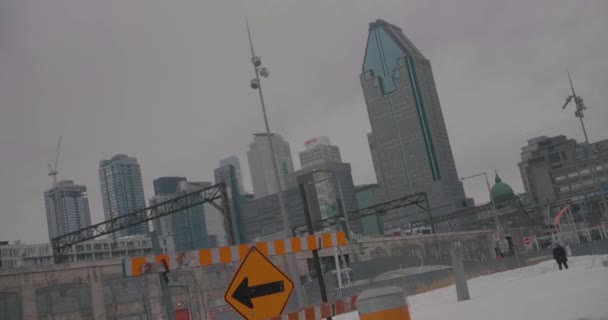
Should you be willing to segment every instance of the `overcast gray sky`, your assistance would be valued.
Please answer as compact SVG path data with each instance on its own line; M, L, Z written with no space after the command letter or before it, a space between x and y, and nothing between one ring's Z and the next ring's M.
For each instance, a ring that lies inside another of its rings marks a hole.
M341 149L343 159L352 164L356 184L375 182L366 136L370 129L359 81L368 23L380 17L399 26L431 62L459 174L463 176L496 169L518 192L523 190L517 167L520 147L533 136L564 134L580 139L582 135L572 111L559 110L569 91L566 70L572 71L577 90L589 107L586 119L592 140L608 138L608 89L608 1L553 0L533 1L442 0L360 1L293 0L259 1L166 1L0 0L0 240L48 241L43 193L51 184L46 164L53 161L58 137L63 136L58 177L87 185L93 222L102 221L103 215L97 171L99 160L123 152L140 159L146 197L152 196L152 179L167 175L185 176L190 180L213 180L213 171L220 158L234 154L240 156L246 188L252 190L246 154L253 133L263 129L258 96L248 85L252 75L244 18L248 14L257 51L272 72L264 87L272 129L285 137L291 144L295 167L299 167L298 154L307 138L327 134ZM466 193L480 203L488 200L483 180L465 182Z

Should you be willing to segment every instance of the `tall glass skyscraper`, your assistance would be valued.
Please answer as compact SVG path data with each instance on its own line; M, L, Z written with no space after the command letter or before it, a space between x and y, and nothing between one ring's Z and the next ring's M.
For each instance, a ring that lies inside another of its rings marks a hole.
M238 188L238 190L240 194L244 194L245 192L241 171L240 165L240 161L238 157L233 155L224 159L220 160L219 165L220 167L233 166L234 168L236 181Z
M98 171L99 175L105 219L108 220L146 207L140 166L135 158L122 154L113 156L110 160L102 160ZM149 228L147 223L143 223L117 232L114 236L125 236L137 234L149 234Z
M77 185L71 180L62 180L44 193L48 231L50 240L59 236L91 225L91 219L86 186L82 185Z
M277 193L279 189L276 183L274 170L272 166L272 161L267 133L256 133L247 153L255 198L260 198L269 195ZM289 143L284 140L280 135L271 133L272 143L279 173L279 177L281 190L285 190L287 175L294 171L292 158Z
M219 211L210 204L205 203L154 220L153 224L163 248L169 252L176 252L194 250L204 248L213 248L219 246L228 244L225 220L222 212ZM155 196L150 199L150 205L154 205L194 191L209 187L213 184L209 182L188 182L185 177L161 177L153 181L155 193Z
M245 194L240 190L239 181L240 173L233 164L225 164L227 165L222 165L218 168L214 169L215 184L223 183L226 187L228 194L228 198L230 210L232 226L232 230L236 243L247 243L247 236L244 228L241 205L242 197Z
M370 24L362 71L360 78L372 129L368 139L378 183L387 200L418 192L427 192L434 214L441 214L455 209L464 205L465 196L462 184L458 177L430 63L398 27L382 20L378 20ZM386 228L402 227L407 220L415 219L414 212L400 210L386 215L384 223ZM418 218L423 218L422 212L415 212Z

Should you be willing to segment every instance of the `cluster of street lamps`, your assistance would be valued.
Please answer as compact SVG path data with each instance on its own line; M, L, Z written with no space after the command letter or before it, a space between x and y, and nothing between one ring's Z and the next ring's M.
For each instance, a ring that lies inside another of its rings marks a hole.
M575 117L579 118L586 144L586 153L588 162L592 173L592 177L595 187L600 194L602 204L599 205L600 211L603 219L607 218L605 212L607 204L605 192L603 187L601 186L597 172L594 153L591 148L585 125L583 120L584 116L584 110L587 109L583 102L583 99L579 96L576 95L570 73L568 73L568 76L572 92L572 94L567 97L565 102L562 108L562 110L566 108L572 100L574 100L576 109L575 110Z
M266 78L270 75L270 71L263 65L260 57L255 55L254 48L248 21L246 20L247 29L251 53L251 61L254 71L255 76L250 82L250 87L258 92L265 125L266 134L268 139L269 148L277 191L278 198L285 238L289 238L291 235L289 231L290 229L289 217L288 217L281 185L279 171L275 154L267 115L265 105L260 76ZM300 308L305 306L304 295L303 289L297 271L295 254L289 253L286 258L290 276L294 280L298 305Z

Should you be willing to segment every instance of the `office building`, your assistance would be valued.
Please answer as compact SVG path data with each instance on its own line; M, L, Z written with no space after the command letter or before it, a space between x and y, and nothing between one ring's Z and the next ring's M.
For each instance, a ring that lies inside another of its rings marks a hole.
M290 234L295 226L301 231L306 231L302 196L299 189L299 184L304 185L309 209L315 232L330 230L347 230L344 221L339 221L338 225L321 225L320 221L325 219L332 218L342 215L343 202L347 212L358 209L351 173L350 164L327 162L299 170L287 176L287 188L284 192L284 197L290 224ZM244 224L249 241L257 241L266 239L275 239L283 237L283 226L277 194L242 202L242 212ZM362 234L362 228L359 219L349 222L350 231L356 234Z
M223 213L208 203L197 206L180 211L153 221L155 231L157 231L161 247L166 252L177 252L195 250L202 248L211 248L228 244L226 228ZM154 205L191 192L211 186L211 182L189 182L183 177L162 177L154 180L155 191L167 191L174 190L173 193L166 193L158 194L150 199L150 205Z
M186 177L161 177L154 180L153 181L154 192L155 196L149 199L149 204L152 205L170 200L175 197L178 192L180 182L186 181ZM171 235L173 231L171 215L152 220L152 223L159 238L167 237Z
M110 160L102 160L98 170L100 182L105 219L107 220L124 215L143 208L146 206L140 166L136 158L121 154L113 156ZM149 234L149 228L147 223L143 223L117 232L112 237L118 237L139 234Z
M229 163L219 167L219 168L214 169L214 178L216 184L223 183L226 187L227 191L231 217L233 233L234 234L236 243L247 243L247 236L244 228L244 224L242 216L241 203L243 200L244 193L241 192L239 185L239 174L236 167L233 164Z
M378 20L369 24L369 31L360 80L366 103L372 131L367 137L378 183L386 201L419 192L426 192L434 214L439 215L461 208L466 204L464 190L457 173L430 62L405 35L400 28L382 20ZM421 216L422 212L415 209L403 209L385 215L384 222L387 228L402 228L407 222Z
M173 227L175 234L176 251L192 250L202 248L211 248L230 244L229 243L226 221L224 217L224 213L213 206L209 202L202 205L198 206L173 214ZM181 181L178 190L178 195L185 194L197 190L211 186L212 182L189 182Z
M288 187L296 188L300 183L305 186L309 202L309 206L312 213L322 219L337 217L344 217L344 212L350 212L358 209L355 187L353 181L351 170L351 165L348 163L325 162L304 168L295 172L288 177ZM362 234L361 220L354 220L349 223L350 231L357 234ZM342 223L337 226L338 230L346 230L346 225Z
M82 185L77 185L71 180L62 180L44 193L48 232L50 241L56 237L87 227L91 225L91 219L86 186Z
M154 180L153 179L154 194L158 196L159 195L175 195L179 187L180 182L188 180L184 177L178 177L174 176L172 177L161 177Z
M242 176L240 164L240 161L238 157L234 155L221 160L219 164L221 168L230 165L234 167L234 178L236 181L238 188L238 190L240 194L244 194L245 192Z
M552 176L552 171L569 167L578 161L575 159L578 157L580 161L584 161L585 157L582 149L574 139L569 139L561 134L560 136L548 137L543 136L529 140L527 145L521 148L521 162L518 164L524 187L526 192L529 193L535 203L543 204L557 200L558 196Z
M250 144L250 148L247 154L255 197L258 198L277 193L279 190L274 176L275 172L272 166L272 161L267 133L258 133L254 135L254 141ZM278 170L281 189L285 190L285 180L287 175L293 172L293 163L289 144L279 135L271 133L271 137Z
M607 181L608 173L608 139L592 143L590 147L585 143L580 143L561 135L553 137L541 137L529 140L527 146L522 147L521 158L519 165L524 187L534 203L543 205L559 200L572 200L576 211L589 212L593 223L602 220L601 214L603 205L602 192L606 195L608 185ZM589 150L594 154L592 166L589 156ZM597 184L594 176L594 171L597 178Z
M379 184L369 184L365 185L355 186L356 198L359 209L367 208L378 204L382 203L382 194L378 185ZM382 235L383 233L382 217L378 214L374 215L368 216L361 218L361 222L363 231L363 235L369 236L374 235Z
M252 199L242 202L242 212L246 235L250 242L254 242L284 238L282 219L278 199L277 193L263 197ZM304 213L302 204L302 200L298 187L286 189L283 193L291 229L298 226L303 226L305 223ZM313 220L319 220L320 218L318 214L311 214ZM289 230L290 235L293 230Z
M342 162L339 149L337 146L331 145L329 137L318 137L309 140L305 142L305 150L299 153L300 162L302 168L304 168L325 162Z

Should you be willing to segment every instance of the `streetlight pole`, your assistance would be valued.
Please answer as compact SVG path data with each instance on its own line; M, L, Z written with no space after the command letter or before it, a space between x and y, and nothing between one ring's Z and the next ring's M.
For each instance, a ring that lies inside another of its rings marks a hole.
M261 59L255 55L249 24L246 18L246 23L250 47L251 53L251 60L254 70L255 78L251 80L251 88L258 91L261 105L270 152L277 191L278 200L281 214L285 238L291 237L289 219L286 208L280 180L279 171L272 141L271 133L267 116L260 78L260 74L265 78L269 76L269 71L261 65ZM296 267L296 259L294 253L289 253L287 259L290 276L295 282L297 301L300 308L305 306L303 289L301 283Z
M586 144L587 157L592 174L592 177L596 188L600 193L601 199L602 204L599 205L602 219L606 218L605 212L607 204L604 190L599 181L595 165L594 156L591 147L586 129L583 120L584 114L583 112L586 108L581 97L576 95L570 73L568 73L568 76L571 87L572 95L568 96L565 103L561 109L565 109L572 100L574 100L576 108L575 117L578 117L582 128Z
M496 227L497 232L499 236L499 241L502 241L502 230L499 219L496 213L496 205L494 200L492 196L491 188L488 177L486 172L483 172L478 174L462 178L460 180L464 180L473 178L484 175L486 183L490 198L491 202L491 212L493 216Z

